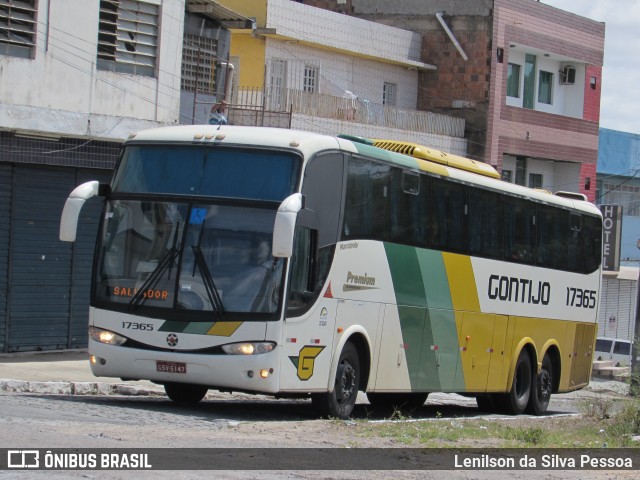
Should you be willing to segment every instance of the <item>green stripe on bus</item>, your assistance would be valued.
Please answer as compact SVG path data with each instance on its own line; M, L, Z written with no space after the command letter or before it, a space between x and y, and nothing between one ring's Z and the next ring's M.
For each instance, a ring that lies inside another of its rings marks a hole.
M457 329L446 269L441 252L391 244L384 244L396 295L403 339L407 348L405 352L411 385L413 390L423 390L464 391L464 385L455 385L456 368L460 358ZM422 328L417 327L418 317L422 324ZM409 305L426 308L399 307ZM415 352L417 348L421 353Z
M214 324L214 322L190 322L184 330L183 333L198 334L205 335Z
M419 169L417 161L412 157L398 153L385 150L379 148L356 142L353 143L359 153L407 168L418 171Z
M384 244L391 274L396 298L397 305L401 305L420 306L427 307L427 302L421 269L415 248L394 244L386 243Z
M157 330L167 332L175 332L180 333L184 331L188 325L188 322L174 321L165 321L162 326Z
M447 274L442 253L433 250L417 249L417 257L419 262L429 310L427 319L432 335L432 343L424 345L426 349L432 349L438 369L437 370L440 382L440 386L443 391L464 391L464 385L455 385L456 366L460 359L457 328Z

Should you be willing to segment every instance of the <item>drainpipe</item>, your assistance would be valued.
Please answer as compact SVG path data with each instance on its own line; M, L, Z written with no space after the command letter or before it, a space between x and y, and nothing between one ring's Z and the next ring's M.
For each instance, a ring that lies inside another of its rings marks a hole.
M228 61L224 62L221 62L221 66L226 66L225 84L224 91L224 98L228 103L231 96L232 82L233 77L235 68L233 64Z
M436 16L439 22L462 57L466 62L468 59L468 57L453 34L443 18L444 12L436 12Z

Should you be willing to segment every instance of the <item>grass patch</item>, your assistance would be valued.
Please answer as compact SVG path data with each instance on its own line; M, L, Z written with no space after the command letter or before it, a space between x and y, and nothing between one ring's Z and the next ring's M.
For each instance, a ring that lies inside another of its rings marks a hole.
M520 448L584 448L621 447L640 446L631 439L635 435L640 435L640 399L628 400L590 399L580 407L581 416L565 417L533 418L525 416L491 420L466 418L417 420L395 413L391 422L375 423L365 420L356 421L355 434L363 438L384 438L391 444L398 444L416 447L484 447L499 448L503 447Z

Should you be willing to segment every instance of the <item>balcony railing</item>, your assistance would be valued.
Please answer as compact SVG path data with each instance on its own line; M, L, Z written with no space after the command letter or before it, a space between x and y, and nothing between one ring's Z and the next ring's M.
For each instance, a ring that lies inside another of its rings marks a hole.
M257 124L249 122L250 118L259 118L260 112L275 117L299 114L397 129L464 138L465 119L424 111L405 109L373 103L366 100L338 97L324 94L310 93L299 90L279 88L263 90L258 88L241 87L235 89L230 102L233 106L230 112L233 122L239 124Z

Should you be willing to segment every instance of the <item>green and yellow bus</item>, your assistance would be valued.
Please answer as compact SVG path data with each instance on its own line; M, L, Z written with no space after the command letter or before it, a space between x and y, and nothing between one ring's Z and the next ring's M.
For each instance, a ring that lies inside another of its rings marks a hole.
M320 414L342 418L351 416L358 392L363 390L372 406L416 407L424 403L429 392L453 392L475 396L480 407L513 413L545 413L551 393L572 391L588 384L592 360L600 286L601 214L578 193L553 194L503 182L493 167L416 145L390 141L372 141L282 129L203 125L159 128L138 133L126 141L110 184L87 183L76 188L66 202L61 221L61 240L74 241L78 215L85 200L96 194L104 197L104 208L97 240L91 292L89 347L91 369L96 376L145 379L161 384L172 401L198 403L210 389L308 397Z

